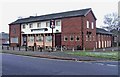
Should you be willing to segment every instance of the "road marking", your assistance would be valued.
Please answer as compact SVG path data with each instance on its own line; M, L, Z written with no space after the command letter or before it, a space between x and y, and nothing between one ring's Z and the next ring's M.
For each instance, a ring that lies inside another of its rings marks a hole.
M102 63L95 63L99 65L105 65Z
M106 66L118 66L116 65L106 64L108 65Z

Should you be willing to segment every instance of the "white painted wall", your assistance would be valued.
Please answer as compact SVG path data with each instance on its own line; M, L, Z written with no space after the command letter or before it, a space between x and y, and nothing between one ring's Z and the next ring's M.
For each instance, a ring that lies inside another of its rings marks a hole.
M29 28L29 24L31 23L22 24L21 25L21 31L25 33L21 33L24 34L34 34L47 33L52 33L52 29L50 27L46 27L46 22L48 21L43 21L41 22L39 23L41 23L41 27L37 27L37 23L39 22L34 22L31 24L33 24L33 28ZM60 33L61 31L61 19L60 21L60 26L55 26L54 30L53 31L55 34L57 29L58 30L59 30ZM47 31L42 30L36 31L31 32L31 29L40 29L41 28L47 28L49 30ZM25 27L27 28L23 29L23 25L27 26Z

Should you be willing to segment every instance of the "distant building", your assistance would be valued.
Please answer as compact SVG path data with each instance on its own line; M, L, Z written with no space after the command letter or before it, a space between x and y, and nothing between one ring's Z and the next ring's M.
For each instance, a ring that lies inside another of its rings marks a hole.
M1 35L0 40L3 46L4 45L8 45L9 43L9 34L4 32L1 32L0 35Z
M51 37L52 31L50 27L50 20L53 19L55 20L55 28L53 32L54 32L54 47L57 46L64 46L68 48L68 49L72 49L74 47L76 50L79 46L79 49L89 49L98 48L111 47L111 34L107 33L107 31L104 30L104 32L101 32L99 31L103 29L96 29L96 18L91 8L87 8L89 9L84 9L72 11L65 12L52 14L45 15L39 16L31 16L27 18L25 18L19 19L9 24L10 42L10 46L15 46L19 45L21 46L25 45L30 46L34 46L35 44L38 46L46 47L48 46L52 46L52 35ZM106 33L104 33L105 31Z

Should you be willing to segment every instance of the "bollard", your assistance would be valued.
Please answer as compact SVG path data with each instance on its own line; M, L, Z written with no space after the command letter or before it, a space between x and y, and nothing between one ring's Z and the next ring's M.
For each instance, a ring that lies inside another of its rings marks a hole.
M33 52L34 50L34 45L32 48Z
M95 50L95 46L93 50L94 52Z
M19 47L19 52L20 50L20 45Z
M25 46L25 51L27 51L27 46Z
M72 49L73 53L74 51L74 46Z
M61 52L63 52L62 45L61 47Z
M103 48L103 51L105 51L105 48Z
M40 52L42 52L42 47L40 47Z
M4 49L3 45L2 47L2 51Z
M14 47L13 45L13 49L14 51Z
M7 46L7 50L9 50L9 46Z

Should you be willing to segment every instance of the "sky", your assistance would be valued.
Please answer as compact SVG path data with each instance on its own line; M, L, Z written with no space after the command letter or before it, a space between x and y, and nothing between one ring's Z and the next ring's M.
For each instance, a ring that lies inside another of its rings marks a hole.
M93 12L97 19L96 24L97 27L100 27L105 24L103 23L104 17L104 15L115 12L118 12L118 3L120 0L0 0L0 32L7 32L8 34L9 30L9 26L8 24L18 19L18 17L22 17L23 18L31 16L36 16L54 13L64 12L67 11L78 10L88 8L92 8Z

